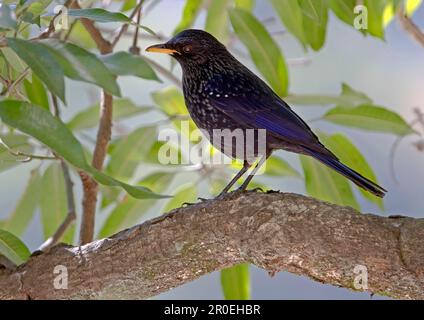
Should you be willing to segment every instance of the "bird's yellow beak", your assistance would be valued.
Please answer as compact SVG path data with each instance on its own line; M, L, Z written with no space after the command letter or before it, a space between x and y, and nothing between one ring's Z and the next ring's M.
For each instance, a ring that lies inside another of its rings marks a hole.
M147 48L146 51L149 52L154 52L168 54L180 54L178 51L173 49L167 48L166 44L157 44L159 45L154 45Z

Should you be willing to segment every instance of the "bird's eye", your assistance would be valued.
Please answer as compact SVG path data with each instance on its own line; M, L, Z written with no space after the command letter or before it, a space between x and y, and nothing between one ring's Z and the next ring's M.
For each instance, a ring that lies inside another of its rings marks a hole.
M190 53L192 50L192 46L191 45L187 45L183 47L183 51L186 53Z

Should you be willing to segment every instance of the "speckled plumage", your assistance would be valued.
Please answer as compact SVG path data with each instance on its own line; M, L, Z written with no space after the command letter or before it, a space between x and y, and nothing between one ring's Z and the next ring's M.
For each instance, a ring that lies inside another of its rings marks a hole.
M186 104L191 117L198 127L207 131L211 137L213 129L228 129L232 130L266 129L266 149L265 154L258 153L257 156L264 156L264 160L276 149L282 149L311 156L337 171L361 187L380 197L384 196L385 190L341 163L336 156L324 147L309 127L269 86L229 53L225 47L211 35L201 30L185 30L160 47L173 51L172 55L181 65L183 72L183 88ZM212 141L215 147L224 152L222 144ZM234 151L227 155L236 157ZM246 182L242 188L247 186Z

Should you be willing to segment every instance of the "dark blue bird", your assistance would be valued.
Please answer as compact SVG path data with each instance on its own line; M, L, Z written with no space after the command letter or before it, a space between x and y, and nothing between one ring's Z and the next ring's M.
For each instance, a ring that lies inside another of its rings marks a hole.
M185 30L166 43L149 47L147 51L171 54L180 64L183 71L183 88L186 104L193 120L199 128L205 130L211 138L215 129L220 130L224 129L235 130L262 129L266 130L266 146L261 153L257 147L255 151L255 156L261 157L257 165L239 189L245 190L258 169L275 150L281 149L313 157L344 176L360 187L379 197L384 197L386 190L340 162L336 156L323 145L305 122L263 81L241 63L215 38L207 32L199 30ZM226 193L251 166L244 153L244 165L242 169L225 188L222 193ZM238 157L235 144L228 151L221 140L211 141L214 146L233 158ZM255 136L257 142L259 137Z

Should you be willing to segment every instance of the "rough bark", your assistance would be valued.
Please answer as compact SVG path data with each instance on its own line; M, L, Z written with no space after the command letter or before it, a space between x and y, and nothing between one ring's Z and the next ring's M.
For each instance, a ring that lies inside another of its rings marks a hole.
M317 281L352 289L355 277L354 268L358 265L366 266L368 273L368 292L404 299L424 299L424 220L398 216L389 218L368 214L360 214L352 208L333 205L300 195L280 193L263 193L249 192L241 194L234 193L218 200L213 200L177 209L161 217L123 231L109 238L96 241L80 247L58 245L46 253L34 256L25 264L14 270L0 270L0 298L62 299L147 298L188 282L208 273L243 262L249 262L272 273L284 270L309 277ZM54 290L54 268L58 265L66 266L69 278L68 289Z

